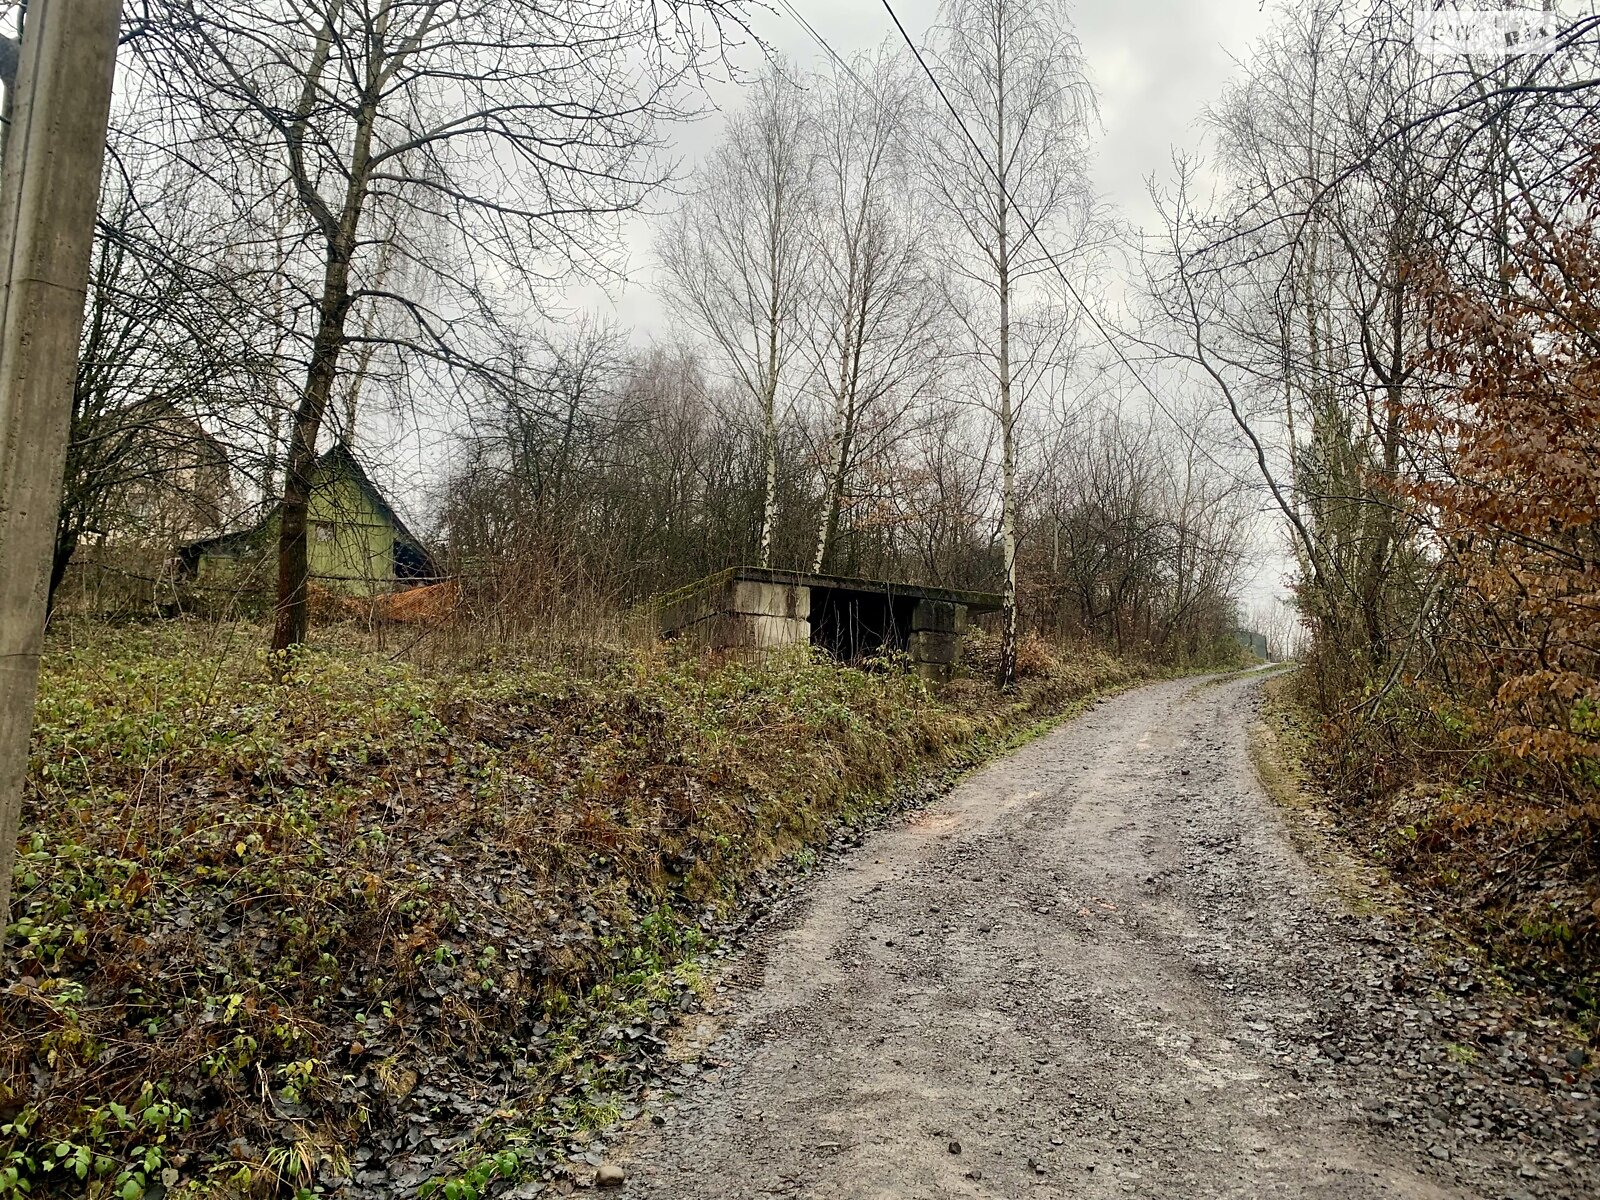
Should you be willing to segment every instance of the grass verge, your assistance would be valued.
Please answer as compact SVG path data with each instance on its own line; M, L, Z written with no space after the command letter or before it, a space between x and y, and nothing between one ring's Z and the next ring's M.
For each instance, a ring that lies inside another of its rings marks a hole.
M270 682L257 629L171 624L145 628L67 630L53 638L44 666L14 909L0 982L0 1195L202 1198L362 1194L472 1200L509 1184L556 1180L591 1156L594 1132L635 1111L650 1088L674 1014L697 1003L700 963L715 936L762 891L766 874L915 797L928 782L991 757L1093 695L1150 674L1087 648L1041 664L1015 695L967 679L936 694L901 669L847 670L801 651L750 664L641 649L591 655L582 672L511 648L444 672L376 655L357 638L302 654L287 685Z
M1485 986L1534 1006L1568 1027L1579 1041L1600 1042L1599 987L1592 960L1577 952L1570 925L1564 924L1556 902L1571 905L1570 894L1554 870L1544 882L1514 870L1512 859L1526 836L1504 836L1498 847L1491 840L1513 813L1498 813L1493 820L1465 807L1454 789L1418 783L1382 794L1345 795L1324 777L1325 744L1314 714L1296 698L1297 677L1285 673L1265 682L1262 716L1251 738L1252 757L1263 786L1278 801L1299 850L1331 880L1353 912L1383 915L1403 925L1426 927L1449 954L1471 961Z
M1260 718L1250 732L1249 751L1259 781L1278 806L1294 846L1334 886L1343 902L1358 915L1396 913L1403 903L1403 894L1384 870L1362 858L1341 834L1332 806L1311 777L1309 765L1315 750L1316 732L1309 715L1293 698L1293 672L1278 672L1264 681Z

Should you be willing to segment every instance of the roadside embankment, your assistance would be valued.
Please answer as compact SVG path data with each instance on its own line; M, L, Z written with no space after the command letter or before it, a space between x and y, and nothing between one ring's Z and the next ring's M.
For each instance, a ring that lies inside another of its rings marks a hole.
M479 1195L500 1178L553 1178L646 1082L675 1010L694 1004L700 958L717 932L763 891L776 864L802 868L819 848L1090 697L1152 673L1085 648L1058 659L1036 646L1031 677L1011 696L971 679L934 693L901 669L849 670L800 651L761 662L709 661L658 650L613 650L578 670L506 649L447 671L425 670L352 643L304 653L286 685L270 681L257 629L173 624L143 629L70 628L54 636L44 667L13 916L0 997L0 1194L182 1197L343 1193Z

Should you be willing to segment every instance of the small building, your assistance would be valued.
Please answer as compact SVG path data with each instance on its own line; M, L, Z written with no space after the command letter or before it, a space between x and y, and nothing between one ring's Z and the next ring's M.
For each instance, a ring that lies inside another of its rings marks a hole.
M1265 661L1273 661L1269 651L1267 635L1243 628L1235 630L1234 637L1241 647L1249 653Z
M168 593L166 573L174 545L216 534L226 528L224 515L238 508L227 447L200 422L167 400L154 399L118 411L101 422L83 420L75 430L63 483L50 581L51 609L109 615L146 611L165 602Z
M314 465L308 511L308 562L311 581L331 591L354 596L379 595L432 580L438 576L430 553L408 528L342 441L320 456ZM257 588L275 584L281 501L247 528L184 544L178 551L179 574L201 588L232 589Z
M905 652L920 675L936 682L950 679L958 658L960 638L971 614L999 611L1002 597L994 594L812 573L739 566L714 574L656 600L657 627L663 637L691 639L707 648L764 650L806 643L822 646L841 661L853 661L878 652Z
M145 546L166 554L174 543L206 536L225 528L224 514L235 509L237 502L228 450L204 425L169 402L154 402L137 407L137 439L129 438L129 452L117 458L114 483L94 530L101 546Z

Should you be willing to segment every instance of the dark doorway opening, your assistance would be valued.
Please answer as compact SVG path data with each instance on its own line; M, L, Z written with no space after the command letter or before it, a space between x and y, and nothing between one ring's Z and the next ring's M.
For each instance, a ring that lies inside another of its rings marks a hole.
M878 594L851 589L838 589L812 584L810 607L811 641L842 662L852 662L886 651L905 651L908 647L914 598Z
M394 544L393 549L395 576L397 580L413 583L431 581L435 575L432 563L425 551L417 547L397 540Z

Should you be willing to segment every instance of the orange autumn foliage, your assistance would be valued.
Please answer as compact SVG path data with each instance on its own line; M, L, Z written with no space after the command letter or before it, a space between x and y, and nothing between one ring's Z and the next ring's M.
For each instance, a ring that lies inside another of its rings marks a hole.
M369 598L344 596L315 584L309 586L311 610L319 621L354 619L369 625L389 623L398 624L433 625L442 624L459 613L463 598L462 584L457 580L448 580L434 584L414 587Z
M1429 288L1431 347L1424 364L1449 385L1441 396L1422 393L1411 401L1408 420L1435 452L1434 468L1401 485L1408 498L1430 508L1459 600L1443 649L1459 712L1521 780L1565 796L1593 798L1600 789L1600 228L1600 158L1598 152L1574 175L1569 201L1553 220L1529 209L1522 214L1520 239L1511 247L1503 288L1474 292L1439 276Z

